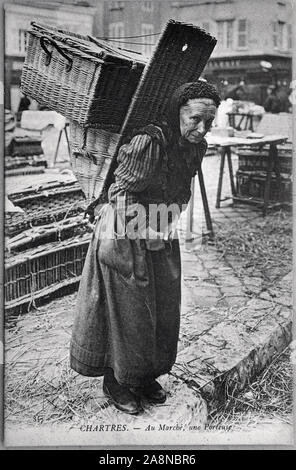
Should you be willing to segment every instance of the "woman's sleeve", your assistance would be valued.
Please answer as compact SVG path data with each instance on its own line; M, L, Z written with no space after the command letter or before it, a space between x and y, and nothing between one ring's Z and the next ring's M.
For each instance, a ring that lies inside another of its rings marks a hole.
M142 134L134 137L129 144L125 144L120 148L118 156L118 166L114 173L116 185L124 190L134 192L141 192L149 185L157 169L159 162L159 146L148 134Z
M109 192L109 201L117 204L117 207L122 206L126 209L126 221L131 220L137 212L139 201L139 193L145 190L154 177L160 161L160 151L159 144L147 134L141 134L135 136L129 144L125 144L119 149L118 158L118 166L114 173L115 181L110 187ZM148 224L148 213L146 223Z

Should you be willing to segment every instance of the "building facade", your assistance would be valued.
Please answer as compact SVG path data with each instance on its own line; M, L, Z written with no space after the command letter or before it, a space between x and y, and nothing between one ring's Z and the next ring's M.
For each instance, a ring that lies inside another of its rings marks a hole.
M85 34L92 34L97 37L107 38L116 46L139 52L148 57L152 54L160 33L169 18L201 26L217 38L218 42L204 72L204 77L215 83L222 92L232 85L243 82L250 88L254 88L254 100L261 105L264 100L266 87L270 83L275 83L288 90L291 79L292 31L292 0L183 0L179 1L169 0L123 0L119 1L107 0L11 0L5 6L5 106L15 111L19 101L19 83L26 50L26 31L32 20Z
M4 4L5 13L5 106L16 113L20 99L20 81L22 68L25 57L27 45L27 30L30 26L31 21L35 21L47 25L55 26L63 29L83 34L93 34L94 26L94 19L97 19L95 28L98 33L102 33L102 24L99 20L103 16L98 14L103 4L94 0L95 7L89 3L81 2L76 3L64 1L20 1L11 2Z
M267 84L272 83L288 89L291 79L292 63L291 65L292 47L292 0L199 0L195 1L183 1L171 3L171 9L174 17L181 21L188 22L201 26L217 38L217 45L205 70L204 77L217 84L220 89L225 85L238 84L243 81L246 85L260 87L263 92L257 96L257 101L263 101Z
M104 35L112 41L114 45L142 53L145 57L150 57L162 27L162 17L161 13L166 2L137 0L129 1L104 1L104 25L105 23ZM118 38L123 38L122 41Z
M292 33L292 0L204 0L158 1L131 0L127 1L104 1L104 35L115 42L114 44L140 52L147 56L151 55L159 33L163 28L167 20L171 18L180 21L200 26L217 38L217 45L202 76L210 81L216 84L222 93L227 91L234 85L244 83L249 92L249 98L261 104L265 101L267 85L271 83L276 84L288 93L291 79Z

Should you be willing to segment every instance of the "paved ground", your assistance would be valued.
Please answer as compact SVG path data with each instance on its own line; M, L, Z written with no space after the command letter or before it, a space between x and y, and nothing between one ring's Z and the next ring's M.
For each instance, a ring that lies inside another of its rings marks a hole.
M152 408L146 403L144 416L133 418L116 411L104 397L101 390L101 379L90 379L73 374L68 365L68 351L75 299L75 294L53 301L26 315L9 325L6 336L7 390L7 437L9 442L13 442L17 426L31 426L29 434L34 442L40 442L42 433L47 429L46 439L53 443L59 443L59 428L64 443L95 444L127 443L168 444L180 443L193 444L213 442L213 435L209 438L196 433L207 428L207 411L225 396L243 388L254 375L261 371L274 354L286 347L291 338L291 266L287 266L270 289L262 287L262 278L242 271L242 260L237 257L224 257L210 244L201 245L202 213L197 189L196 194L194 230L197 238L190 245L182 241L183 287L181 327L177 361L170 375L162 378L162 383L171 391L166 405ZM226 222L238 221L250 223L261 216L261 212L247 206L232 207L227 200L218 211L214 208L218 171L219 157L208 157L204 163L205 180L215 228ZM98 434L94 432L83 433L83 425L90 425L89 431L98 431L95 426L108 423L119 424L125 423L128 429L123 432ZM279 443L291 439L287 429L276 439L273 432L259 436L257 442ZM229 194L229 182L225 174L224 196ZM215 442L227 442L227 438L220 434ZM25 442L27 434L22 433L17 442ZM175 426L172 430L162 429L162 425ZM24 381L24 388L19 384L19 393L15 384ZM157 428L149 433L149 425ZM248 435L250 444L254 437Z

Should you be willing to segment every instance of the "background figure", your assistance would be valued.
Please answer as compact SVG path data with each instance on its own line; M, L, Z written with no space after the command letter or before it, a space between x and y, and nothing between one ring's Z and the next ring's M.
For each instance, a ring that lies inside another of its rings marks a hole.
M229 98L230 98L237 101L243 101L247 99L247 96L244 88L243 85L238 85L228 91L225 96L225 100Z
M264 103L264 107L265 111L271 113L276 114L280 112L281 112L281 101L277 95L277 87L274 85L269 85L267 89L267 97Z
M292 112L291 108L291 104L289 100L289 95L286 89L284 88L280 88L277 94L278 99L279 98L281 106L281 112L286 112L284 113L291 112Z

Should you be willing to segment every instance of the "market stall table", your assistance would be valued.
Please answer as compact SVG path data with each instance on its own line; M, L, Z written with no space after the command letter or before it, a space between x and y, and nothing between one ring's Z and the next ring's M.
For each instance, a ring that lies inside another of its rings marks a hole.
M221 156L219 176L216 203L216 208L220 208L221 197L225 159L226 155L227 157L232 196L234 201L246 201L246 198L238 197L236 191L233 173L232 158L232 147L248 146L252 147L257 146L262 147L269 144L269 155L268 159L264 193L263 210L264 214L266 214L270 199L270 187L272 171L275 172L278 183L280 182L280 175L278 153L277 145L287 141L288 137L281 135L267 135L261 138L256 138L255 133L253 138L252 136L248 137L228 137L208 136L207 138L208 142L217 146L220 150ZM257 204L262 201L253 200L249 202L253 202Z

